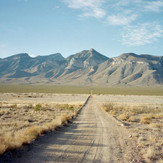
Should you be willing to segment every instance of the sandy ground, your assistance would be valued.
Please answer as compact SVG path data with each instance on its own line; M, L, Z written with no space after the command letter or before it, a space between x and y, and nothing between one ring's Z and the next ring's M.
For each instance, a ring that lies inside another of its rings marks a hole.
M126 105L131 105L129 106L134 105L162 105L163 103L163 96L145 96L141 95L143 96L133 95L94 95L95 98L99 103L104 104L109 102L114 103Z
M23 93L19 94L15 93L1 93L0 96L0 135L13 132L17 132L19 130L30 127L30 126L39 125L43 125L46 123L50 122L58 116L62 115L63 114L72 113L73 111L69 110L65 108L62 108L62 105L67 104L74 106L74 108L73 106L74 113L86 100L88 96L89 95L82 95L60 94L62 95L56 94L52 94L30 93L26 93L28 94ZM37 111L33 108L37 105L39 104L45 109L41 111Z
M74 122L67 127L62 128L59 130L51 133L51 135L46 135L40 138L33 144L31 149L23 154L20 158L15 160L15 163L34 163L38 162L42 163L67 162L86 162L90 163L91 162L114 163L124 162L122 163L135 162L139 162L139 157L135 145L134 141L129 137L129 133L125 128L121 127L119 123L115 119L111 117L102 110L93 98L90 98L86 104L83 108L78 116L74 121Z
M83 94L59 94L41 93L0 93L0 104L8 104L6 103L13 104L31 104L38 104L36 103L45 104L43 103L50 104L83 104L86 100L88 96L89 95Z

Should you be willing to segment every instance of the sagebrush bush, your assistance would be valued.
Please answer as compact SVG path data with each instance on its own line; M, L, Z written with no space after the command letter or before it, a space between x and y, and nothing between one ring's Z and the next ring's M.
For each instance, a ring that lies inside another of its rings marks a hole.
M12 109L17 108L17 104L14 104L10 106Z
M118 118L124 121L127 121L129 117L127 114L123 113L124 114L119 115Z
M140 123L145 124L150 124L151 120L151 118L147 116L148 117L144 116L142 118L141 116Z
M107 112L109 112L113 110L114 109L114 105L110 103L106 104L104 104L104 110Z
M46 108L44 106L43 108L41 104L38 104L34 107L32 108L36 111L46 111Z

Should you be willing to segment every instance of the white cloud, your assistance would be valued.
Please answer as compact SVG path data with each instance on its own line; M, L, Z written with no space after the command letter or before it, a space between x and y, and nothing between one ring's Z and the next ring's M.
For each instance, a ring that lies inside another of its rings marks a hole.
M147 6L146 4L145 8L147 11L160 12L161 10L162 8L163 10L163 1L153 1L151 2L147 2Z
M91 12L89 11L91 10L85 10L85 11L81 16L87 17L91 17L100 18L104 17L106 13L105 12L103 9L97 8L93 8Z
M137 17L137 15L125 16L127 15L110 15L112 16L108 16L108 20L109 24L114 25L127 25L134 21Z
M122 0L120 1L119 1L115 3L114 2L114 7L118 7L117 8L129 5L131 0Z
M77 8L90 7L92 8L97 7L101 7L101 6L105 0L64 0L68 5L68 6L72 8L76 8L79 9Z
M122 44L124 45L135 46L139 46L147 44L152 43L157 40L161 37L163 36L163 30L161 26L162 25L151 23L145 23L140 25L134 26L130 26L126 27L123 33L122 34Z
M82 10L82 14L79 16L90 17L101 18L105 16L106 14L105 10L102 8L102 4L107 0L63 0L68 6L69 8L80 9Z

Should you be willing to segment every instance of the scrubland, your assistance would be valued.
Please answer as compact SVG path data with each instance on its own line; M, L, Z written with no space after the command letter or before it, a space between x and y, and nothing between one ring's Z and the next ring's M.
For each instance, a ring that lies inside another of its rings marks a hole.
M125 95L146 95L150 96L152 95L162 96L163 94L163 87L161 86L156 86L144 87L138 86L140 87L132 86L112 86L106 85L102 86L92 85L68 85L47 85L49 84L43 85L15 85L11 85L3 84L5 85L0 84L0 92L3 93L25 93L23 92L29 93L33 92L34 93L53 93L58 94L56 93L63 94L90 94L90 92L93 92L93 94L111 94L116 95L114 94Z
M59 126L65 125L78 111L86 100L89 94L64 94L42 93L21 93L21 91L18 93L0 93L0 154L4 153L6 150L13 149L19 147L23 144L28 144L39 136L50 130L55 130ZM161 163L163 159L163 96L159 96L159 94L156 96L149 94L152 96L138 95L104 95L101 94L97 95L92 95L102 107L108 113L120 122L120 124L128 129L130 133L130 137L137 141L137 146L145 162L149 163L154 162ZM91 90L87 90L88 92Z
M88 95L62 95L50 94L28 93L18 93L20 94L12 93L1 93L0 96L0 156L7 150L11 150L19 147L23 144L27 144L36 139L39 135L43 135L46 131L54 130L58 127L64 125L74 117L85 101Z
M100 95L95 97L100 102L103 107L104 110L119 121L120 121L121 125L125 127L129 130L131 134L130 137L133 137L137 142L137 146L140 151L145 162L149 162L147 163L153 162L162 163L163 161L163 97L161 96L128 96Z

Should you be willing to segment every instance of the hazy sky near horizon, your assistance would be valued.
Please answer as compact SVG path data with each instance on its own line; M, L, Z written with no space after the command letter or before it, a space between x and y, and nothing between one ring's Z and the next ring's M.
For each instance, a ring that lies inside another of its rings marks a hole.
M147 54L163 56L163 0L0 0L0 59L18 53L27 53L32 56L43 55L47 55L59 52L65 57L78 52L92 48L109 57L114 57L126 52L133 52L137 54Z

